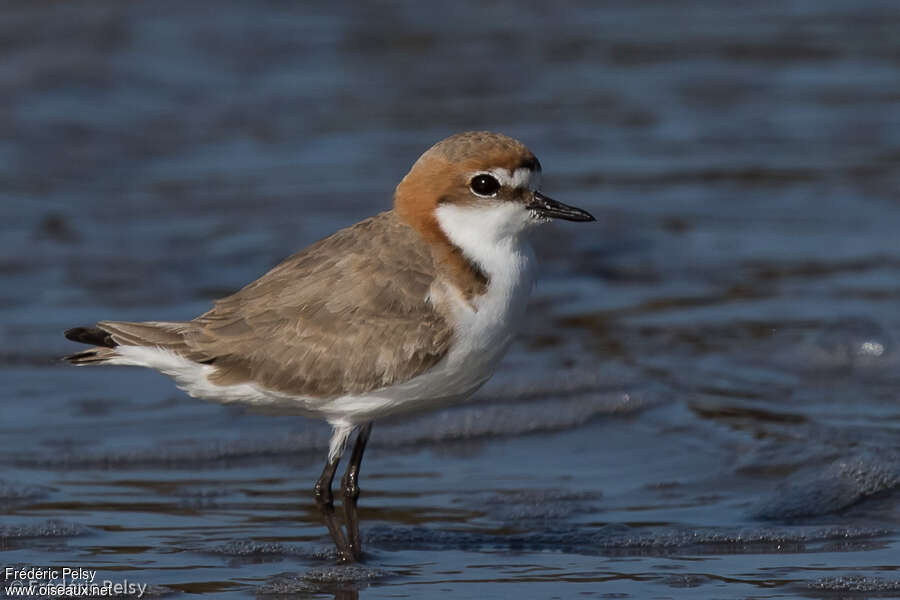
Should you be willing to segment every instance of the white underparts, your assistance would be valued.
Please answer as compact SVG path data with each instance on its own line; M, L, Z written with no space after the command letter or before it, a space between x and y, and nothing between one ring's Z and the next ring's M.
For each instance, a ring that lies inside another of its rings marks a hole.
M443 359L426 372L404 383L362 394L327 398L300 397L265 389L253 383L220 386L209 381L208 376L215 372L215 365L196 363L168 350L156 347L118 346L107 364L149 367L172 377L180 388L192 396L218 402L283 407L307 415L326 419L334 428L329 450L329 459L334 460L340 456L352 431L358 426L383 416L435 408L453 403L470 395L490 377L524 319L527 302L534 280L534 255L524 233L536 222L522 203L515 202L494 202L471 206L447 204L436 209L438 222L450 240L487 275L489 283L485 293L470 300L465 299L447 282L437 279L430 290L431 301L442 306L451 318L454 331L453 343Z
M178 387L194 397L214 400L225 403L238 402L269 405L276 403L286 395L264 390L251 383L247 383L225 386L218 385L209 381L208 376L215 372L215 366L194 362L166 349L158 347L121 345L115 348L116 356L108 360L105 364L148 367L170 376L174 379Z

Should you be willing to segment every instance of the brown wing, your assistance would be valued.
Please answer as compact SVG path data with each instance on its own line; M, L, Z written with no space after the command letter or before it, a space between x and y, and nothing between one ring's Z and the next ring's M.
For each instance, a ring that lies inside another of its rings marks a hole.
M176 336L162 344L181 354L218 367L211 379L218 384L254 382L270 389L303 396L324 397L362 393L411 379L439 361L448 349L451 331L443 317L425 300L435 275L429 250L419 235L389 211L338 232L291 257L232 296L217 301L213 309L181 327L168 327L166 334Z

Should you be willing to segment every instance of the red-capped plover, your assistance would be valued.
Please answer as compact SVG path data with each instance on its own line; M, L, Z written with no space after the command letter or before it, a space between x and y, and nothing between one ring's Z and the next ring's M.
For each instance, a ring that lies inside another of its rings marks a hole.
M373 421L380 417L441 407L468 397L490 377L522 321L534 279L534 256L526 235L536 225L556 218L574 221L594 221L589 212L557 202L539 192L540 162L521 142L494 132L464 132L440 141L422 155L395 189L393 209L343 229L295 254L235 294L215 302L213 309L188 322L100 322L94 327L69 329L66 338L96 346L66 358L74 365L125 365L149 367L170 376L191 396L226 403L289 407L306 415L326 419L333 428L327 462L315 488L315 498L343 561L359 560L361 552L357 512L359 468ZM346 536L335 518L331 485L344 447L354 430L358 433L342 486Z

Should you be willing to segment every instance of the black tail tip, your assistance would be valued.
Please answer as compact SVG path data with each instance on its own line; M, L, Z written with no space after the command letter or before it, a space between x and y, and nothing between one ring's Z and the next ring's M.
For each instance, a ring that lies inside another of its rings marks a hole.
M66 338L76 342L106 347L115 347L117 344L109 333L97 327L77 327L66 330L64 334Z

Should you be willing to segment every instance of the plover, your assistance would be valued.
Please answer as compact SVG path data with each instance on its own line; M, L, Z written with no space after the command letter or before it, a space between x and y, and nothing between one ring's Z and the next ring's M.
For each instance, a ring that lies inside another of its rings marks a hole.
M536 225L555 219L594 221L588 212L556 201L539 192L541 166L536 157L520 141L492 132L465 132L440 141L422 154L394 191L394 208L343 229L290 257L236 293L215 302L213 309L188 322L134 322L106 321L65 331L66 338L95 346L65 358L74 365L124 365L148 367L168 375L191 396L220 402L291 408L308 416L325 419L333 428L326 464L313 493L342 560L352 562L361 557L357 510L359 467L375 418L442 407L468 397L490 377L522 321L534 279L534 256L526 235ZM345 534L335 514L331 484L348 439L356 431L356 439L342 485Z

